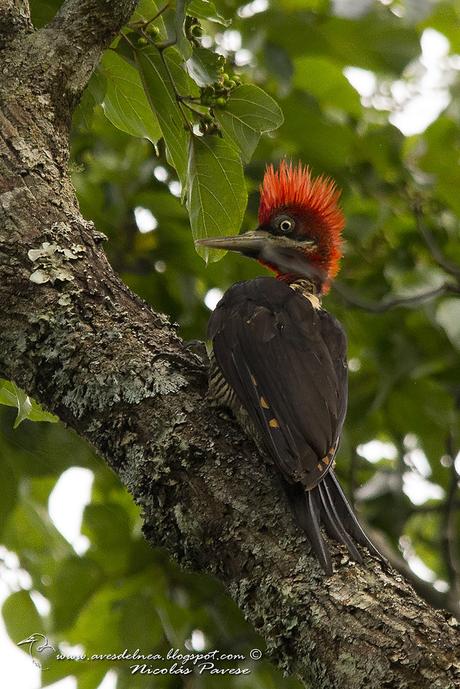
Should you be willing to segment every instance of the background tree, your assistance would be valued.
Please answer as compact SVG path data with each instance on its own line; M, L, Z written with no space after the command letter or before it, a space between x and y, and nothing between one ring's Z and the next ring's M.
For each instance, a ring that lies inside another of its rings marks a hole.
M113 3L109 11L126 26L102 57L73 117L71 175L83 215L110 239L104 246L112 266L135 293L177 322L183 339L202 338L209 312L221 292L236 280L254 276L258 268L233 255L207 266L194 250L192 235L237 232L249 197L244 227L256 223L257 188L266 163L285 155L310 163L314 172L331 174L343 190L343 205L348 222L342 275L327 298L327 308L341 320L348 332L350 351L350 407L338 463L339 476L385 550L431 604L459 614L458 524L460 301L458 69L460 5L453 2L325 2L314 0L238 3L178 2L166 8L147 0L128 21L129 3ZM5 380L0 391L1 411L1 538L5 548L2 569L11 589L2 611L12 641L44 629L56 643L80 644L92 653L127 648L215 648L243 654L263 644L215 579L186 573L143 541L139 511L114 473L72 432L51 419L14 384ZM19 308L9 292L17 266L6 238L13 230L17 209L7 179L12 170L5 155L0 182L4 220L0 233L4 315L0 323L0 373L42 400L65 421L110 455L113 450L88 418L95 407L92 396L120 381L110 409L137 401L138 371L113 370L109 386L96 362L66 389L46 382L63 356L51 349L47 323L75 300L81 276L72 280L72 271L84 255L85 245L65 246L65 232L53 224L37 242L27 245L30 289L52 287L59 291L59 305L29 302L35 340L10 344ZM46 32L30 34L26 2L8 0L0 13L3 82L20 73L35 97L47 79L66 85L61 114L78 96L103 47L119 30L102 10L96 35L78 27L74 17L88 17L96 2L68 3L56 18L61 2L30 2L31 18L36 29L51 23ZM54 525L47 508L59 477L71 467L83 467L94 475L90 500L83 513L82 532L86 539L73 547ZM42 673L43 687L66 675L76 676L79 689L98 687L109 669L118 687L146 687L151 679L130 673L127 663L58 662ZM157 677L154 687L280 687L299 686L264 661L252 663L250 677L205 678ZM47 163L18 148L5 116L0 126L3 140L21 158L26 182L40 176ZM360 686L365 670L352 652L333 663L344 686ZM299 671L286 657L292 639L275 629L267 641L280 666ZM197 565L199 558L178 535L165 542L181 561ZM38 79L27 81L47 40L53 49ZM155 425L145 413L122 432L127 444L143 423ZM115 335L126 332L126 362L134 344L119 312ZM37 140L51 140L44 112L28 112L44 122ZM255 623L251 602L234 586L233 593ZM220 428L242 453L237 434L224 420ZM7 551L16 553L24 577L8 571L12 560ZM314 686L320 686L321 669L308 660ZM50 90L56 113L62 89ZM190 353L187 365L201 370L200 360ZM63 190L62 213L69 213L67 188ZM148 323L148 332L162 329L164 321ZM171 348L159 367L179 356ZM47 340L47 354L39 360L40 342ZM120 288L108 278L108 297ZM161 496L169 484L159 471ZM382 686L375 670L368 686ZM43 177L56 193L52 171ZM82 306L80 323L93 322ZM55 347L71 347L71 341L56 340ZM360 603L351 606L362 624ZM155 368L158 352L145 365ZM29 374L38 361L43 370ZM144 383L153 385L147 370Z

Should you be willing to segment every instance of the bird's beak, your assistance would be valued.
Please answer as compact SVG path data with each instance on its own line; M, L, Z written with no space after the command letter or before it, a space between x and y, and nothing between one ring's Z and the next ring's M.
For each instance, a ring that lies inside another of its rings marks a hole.
M195 241L195 245L218 249L234 251L242 253L248 256L257 257L263 250L267 242L272 235L265 231L257 229L246 232L240 235L232 236L200 239Z
M311 265L307 259L307 254L318 247L313 240L303 240L299 241L284 235L275 235L259 228L236 236L200 239L195 241L196 246L205 246L210 248L227 250L239 252L247 256L258 260L282 274L293 274L310 279L324 279L323 275L319 273L318 269Z

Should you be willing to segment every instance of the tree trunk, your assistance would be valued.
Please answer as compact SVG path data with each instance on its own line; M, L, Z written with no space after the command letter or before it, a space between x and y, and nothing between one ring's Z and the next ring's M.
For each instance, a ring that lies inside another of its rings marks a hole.
M181 342L166 317L156 314L127 288L111 270L101 246L103 235L81 216L68 173L70 115L101 53L133 10L134 0L68 0L51 25L39 31L32 31L26 0L4 0L0 12L0 143L1 147L0 200L0 375L17 383L91 443L114 470L143 509L145 534L151 544L163 546L184 567L213 573L223 581L241 609L266 640L271 657L287 672L297 673L306 685L321 688L435 688L460 687L459 635L456 622L419 599L403 578L393 571L383 571L379 562L367 555L364 567L350 562L339 546L331 545L337 572L326 579L295 525L275 473L232 421L217 417L205 402L206 372L204 363Z

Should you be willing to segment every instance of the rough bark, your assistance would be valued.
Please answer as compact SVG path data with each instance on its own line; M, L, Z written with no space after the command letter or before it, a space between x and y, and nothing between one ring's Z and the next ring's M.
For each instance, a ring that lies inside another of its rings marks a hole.
M231 421L218 417L205 401L206 379L204 363L184 346L165 317L156 313L126 288L110 268L101 246L103 235L81 217L67 171L70 112L99 56L133 8L133 0L70 0L49 27L33 33L23 14L26 2L8 0L0 22L4 37L7 24L12 30L0 55L0 152L0 375L15 381L84 437L105 458L143 509L146 536L152 544L164 546L184 567L211 572L223 580L242 610L264 637L273 660L314 688L460 688L460 663L458 623L421 601L402 577L367 556L365 566L354 565L338 547L334 548L336 574L326 579L293 521L275 474Z

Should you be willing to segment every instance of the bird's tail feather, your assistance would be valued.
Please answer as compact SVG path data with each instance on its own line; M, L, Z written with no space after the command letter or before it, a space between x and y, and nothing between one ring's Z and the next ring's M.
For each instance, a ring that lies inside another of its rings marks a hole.
M316 487L308 491L301 490L289 491L292 504L299 525L305 532L312 548L322 567L328 575L332 574L332 562L327 546L321 532L321 525L323 525L328 535L335 540L345 545L353 560L362 563L362 557L355 543L367 547L370 553L383 560L381 555L364 532L346 498L332 469Z

